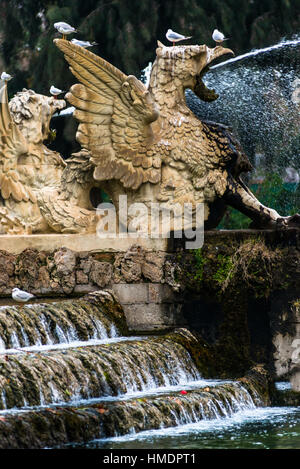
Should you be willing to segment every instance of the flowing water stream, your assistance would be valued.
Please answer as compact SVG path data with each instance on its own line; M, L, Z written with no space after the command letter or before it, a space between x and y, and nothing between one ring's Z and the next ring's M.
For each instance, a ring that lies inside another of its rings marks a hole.
M283 178L287 178L286 168L293 168L294 182L299 182L299 178L296 173L300 170L299 158L300 114L300 36L288 40L284 40L273 46L266 48L252 51L210 67L209 71L204 76L204 82L209 89L213 88L219 96L217 100L210 103L206 103L197 98L191 91L187 91L186 99L188 105L201 120L210 120L227 125L232 128L237 135L245 151L255 168L278 172Z
M0 307L0 440L2 448L24 447L33 448L43 447L120 448L180 448L227 447L271 445L267 435L275 441L290 444L299 430L300 414L297 409L267 408L255 387L240 381L203 379L186 348L178 341L170 336L133 337L128 335L124 316L112 301L82 299L18 306L11 305ZM280 429L274 435L274 425Z

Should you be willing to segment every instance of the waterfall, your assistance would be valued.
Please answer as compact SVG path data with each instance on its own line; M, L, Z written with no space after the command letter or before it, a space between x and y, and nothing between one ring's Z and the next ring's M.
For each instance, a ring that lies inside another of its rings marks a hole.
M228 418L239 411L266 405L266 399L262 398L251 380L235 381L207 380L203 378L189 352L198 340L188 330L179 330L165 336L139 337L129 336L124 315L118 304L111 296L92 295L79 299L27 305L21 307L7 306L0 307L0 448L34 448L108 438L138 433L150 430L193 424L204 420ZM46 430L41 433L40 424Z
M26 436L23 440L21 447L38 448L46 446L62 445L69 442L69 433L72 428L72 441L89 441L135 434L151 430L176 427L184 425L199 424L204 421L228 419L239 411L255 409L257 405L266 405L251 386L239 382L223 384L210 388L209 391L201 390L190 391L185 395L171 394L163 396L123 400L112 402L101 402L74 407L63 406L24 410L17 414L15 410L1 413L0 426L0 439L2 448L10 447L20 447L18 437L17 426L22 424L27 430ZM59 428L58 436L55 435L55 431L40 431L40 424L44 429ZM22 417L16 420L16 415Z
M185 348L168 340L158 339L149 339L145 341L130 341L95 346L87 344L84 348L80 347L68 348L43 352L27 352L11 355L0 356L1 377L2 383L1 387L6 397L5 402L0 398L0 408L22 407L25 398L29 406L37 405L50 404L54 402L65 402L111 395L113 396L182 384L202 378ZM39 399L43 396L43 402Z
M26 347L36 345L50 345L64 343L70 343L77 340L104 339L118 337L122 332L118 327L125 328L125 318L122 319L123 323L118 325L115 321L116 318L111 317L102 304L96 305L84 300L77 299L48 303L31 304L20 307L16 306L0 306L0 350L4 349Z

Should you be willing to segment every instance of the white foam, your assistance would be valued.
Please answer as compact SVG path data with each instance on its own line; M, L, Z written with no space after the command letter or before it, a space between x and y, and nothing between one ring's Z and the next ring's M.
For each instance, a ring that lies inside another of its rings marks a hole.
M92 339L87 341L83 341L75 340L70 342L54 344L42 345L36 345L25 347L17 346L14 348L4 350L0 348L0 355L15 354L19 354L28 352L32 352L36 353L45 352L53 350L66 349L80 347L86 347L100 345L111 344L120 342L139 341L144 340L148 337L129 336L131 337L118 337L102 339Z
M128 441L150 439L160 437L166 437L191 435L192 434L202 436L200 435L209 432L216 434L218 432L225 430L227 431L236 427L240 427L248 423L270 422L274 421L275 425L278 418L284 418L293 413L299 413L300 417L300 408L294 407L267 407L265 408L258 408L239 411L229 417L220 417L212 419L204 419L195 423L191 423L174 427L166 427L154 430L143 431L134 435L129 434L122 436L103 439L96 439L92 442L117 441L123 442Z

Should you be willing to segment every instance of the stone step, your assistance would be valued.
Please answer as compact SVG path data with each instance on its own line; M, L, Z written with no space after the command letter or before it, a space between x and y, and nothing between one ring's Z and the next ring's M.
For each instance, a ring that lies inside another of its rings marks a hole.
M85 341L92 338L101 339L123 335L129 335L125 316L120 305L109 292L101 291L77 299L27 304L21 306L17 305L0 306L0 349L15 348L38 345L49 345L77 340Z
M148 338L148 340L136 340L102 345L70 348L43 352L0 355L0 409L8 409L16 407L35 406L59 402L63 403L75 400L122 394L129 392L182 383L199 379L201 376L191 356L185 347L179 343L182 336L178 333L168 337Z
M63 447L71 443L82 443L97 439L107 438L124 435L134 432L138 432L199 422L203 419L210 419L228 417L241 410L253 409L257 406L264 406L269 404L268 395L265 391L266 384L264 375L244 378L235 382L222 384L217 386L187 391L186 394L176 393L161 396L87 404L83 406L52 406L44 409L0 412L0 449L29 448L34 449L48 447Z

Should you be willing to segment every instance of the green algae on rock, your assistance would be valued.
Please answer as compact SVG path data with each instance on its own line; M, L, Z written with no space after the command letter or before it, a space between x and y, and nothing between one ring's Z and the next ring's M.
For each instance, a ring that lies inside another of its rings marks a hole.
M286 333L290 342L297 337L296 326L298 292L300 287L299 277L300 253L299 255L300 241L299 230L291 229L284 233L268 230L222 231L206 232L203 248L196 250L185 250L179 245L166 262L166 282L184 298L182 313L189 328L200 334L207 344L206 350L211 356L210 363L214 364L210 377L238 377L256 363L265 363L276 376L281 376L287 369L288 358L285 353Z

